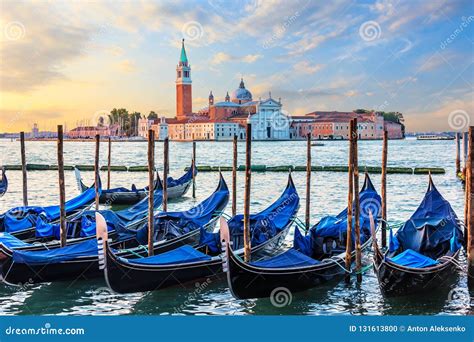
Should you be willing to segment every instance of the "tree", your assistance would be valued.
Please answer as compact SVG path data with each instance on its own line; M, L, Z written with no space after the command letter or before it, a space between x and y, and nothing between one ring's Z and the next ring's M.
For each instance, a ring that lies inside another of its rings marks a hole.
M158 119L158 114L153 111L150 111L150 112L147 117L149 120L152 119Z

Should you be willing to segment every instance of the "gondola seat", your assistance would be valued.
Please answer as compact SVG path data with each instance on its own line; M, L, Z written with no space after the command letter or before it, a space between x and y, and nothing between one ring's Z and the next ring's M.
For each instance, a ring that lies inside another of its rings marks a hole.
M189 245L184 245L176 249L154 256L136 259L119 258L120 260L129 264L136 265L167 265L196 262L211 260L210 256L198 251Z
M407 249L401 253L391 258L386 258L390 261L399 265L407 267L416 268L421 268L430 267L439 264L438 261L426 256L419 253L411 249Z
M265 260L255 262L251 263L251 265L264 268L285 268L310 266L319 264L320 262L292 248L285 252L272 258Z

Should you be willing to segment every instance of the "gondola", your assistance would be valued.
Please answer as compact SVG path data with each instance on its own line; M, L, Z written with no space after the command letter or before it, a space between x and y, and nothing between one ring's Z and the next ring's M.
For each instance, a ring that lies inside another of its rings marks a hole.
M24 241L27 244L20 244L27 247L36 242L47 243L47 248L54 248L58 243L60 232L59 223L46 221L41 215L36 218L36 222L33 227L0 236L0 260L1 258L1 251L7 249L10 245L19 246L18 240ZM146 221L148 213L148 196L136 204L124 209L118 211L106 210L100 210L109 222L110 229L115 231L126 230L137 228ZM76 238L95 237L95 211L86 206L86 208L66 218L68 239L74 239L69 243L76 243L83 240ZM162 205L162 190L161 181L157 172L157 179L155 183L154 194L154 210L156 210ZM41 249L41 245L37 244L35 249Z
M99 250L107 284L113 290L120 293L126 293L157 290L205 277L217 277L223 273L219 233L209 233L201 230L200 243L198 247L184 245L168 252L149 257L131 259L118 255L110 246L107 239L107 229L98 227ZM299 198L290 175L287 187L278 200L262 212L250 216L250 224L252 247L251 252L254 258L261 258L275 253L283 242L299 208ZM237 215L229 220L230 234L233 244L239 248L239 253L243 254L243 215ZM222 217L220 221L225 221Z
M117 205L126 204L134 204L146 197L148 190L148 186L143 188L137 188L134 184L129 188L121 187L110 189L103 189L101 195L99 198L99 203L104 203ZM170 177L167 178L167 189L168 199L173 199L183 197L189 189L192 183L193 173L193 169L195 169L194 174L195 176L197 173L197 169L191 166L184 175L177 179ZM81 191L85 191L89 188L83 183L79 170L75 168L76 179Z
M2 167L2 177L0 183L0 197L1 197L7 192L8 188L8 180L6 176L5 167Z
M460 223L453 209L436 188L430 175L428 188L422 201L409 220L402 225L395 234L390 230L389 248L384 254L374 239L374 269L377 276L382 293L387 296L397 296L410 295L429 291L446 285L446 280L455 272L459 265L457 261L464 238Z
M25 231L29 231L30 229L35 227L36 222L39 216L46 222L53 222L59 219L60 215L60 208L58 204L53 206L22 206L13 208L2 214L0 214L0 232L6 232L14 234L20 234ZM94 186L84 192L66 202L65 205L65 211L67 216L75 215L76 213L89 206L94 201L96 193ZM102 191L100 183L99 184L99 195Z
M0 261L7 255L11 254L12 249L23 250L40 250L58 248L60 247L60 227L59 223L52 223L44 222L42 218L38 217L35 227L14 235L7 233L0 234ZM127 232L126 236L121 236L123 241L130 237L131 232L147 224L149 198L147 196L136 204L128 208L117 211L107 210L99 210L107 218L109 233L115 238L121 232ZM95 210L86 209L66 221L68 245L80 243L88 239L95 239L96 228L95 227ZM160 184L160 179L158 178L155 186L153 204L154 211L158 210L162 203L162 192Z
M27 282L33 283L76 279L89 279L99 277L103 274L98 265L98 251L96 239L88 239L82 242L59 248L52 248L37 250L21 250L17 248L9 251L3 251L5 257L1 265L2 279L6 284L21 284ZM158 254L186 245L196 246L199 241L201 231L212 231L228 202L229 192L226 183L221 175L219 185L212 195L205 200L189 210L180 212L162 212L155 216L154 252ZM119 257L128 258L144 256L148 254L147 246L143 245L148 242L141 229L136 231L116 232L118 241L112 242L113 247ZM123 243L122 238L129 242L135 241L136 247L123 249ZM101 214L96 213L96 219L95 225L98 227L97 217L99 217L103 227L109 226Z
M233 244L227 244L226 251L226 263L228 285L234 297L240 299L257 298L279 296L278 291L288 291L292 293L309 289L330 281L342 278L346 271L345 267L347 227L347 208L336 216L325 216L303 236L299 229L295 227L294 243L293 248L271 258L260 260L243 261L238 252L235 252ZM376 217L381 207L381 198L377 193L367 173L364 184L360 194L360 206L361 250L370 248L372 239L368 214L370 210ZM355 252L351 252L352 258L355 258Z

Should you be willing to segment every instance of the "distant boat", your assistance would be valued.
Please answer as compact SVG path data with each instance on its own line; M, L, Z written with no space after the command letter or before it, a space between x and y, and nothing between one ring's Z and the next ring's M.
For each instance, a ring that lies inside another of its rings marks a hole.
M317 142L313 143L312 142L311 146L323 146L326 144L322 143Z
M454 140L455 138L451 136L441 135L419 135L418 137L417 135L417 140Z

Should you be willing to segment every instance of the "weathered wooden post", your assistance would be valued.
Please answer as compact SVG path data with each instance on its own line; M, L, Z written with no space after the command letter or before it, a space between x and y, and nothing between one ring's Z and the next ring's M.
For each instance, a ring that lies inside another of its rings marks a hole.
M306 194L305 221L305 225L306 231L309 231L310 227L310 208L311 186L311 133L307 133L307 154L306 177Z
M112 142L111 144L111 139L109 136L108 141L108 156L107 173L107 189L110 189L111 173L111 148Z
M169 166L168 164L169 158L168 160L169 146L169 141L168 137L164 139L164 166L163 187L163 211L167 211L168 194L167 187L167 182Z
M155 166L154 159L155 155L154 136L154 131L150 129L148 132L148 176L149 180L148 184L149 188L148 207L148 255L153 257L154 253L153 245L154 239L154 172Z
M238 149L238 144L237 135L234 135L233 140L233 156L232 177L232 216L236 215L237 202L236 204L237 198L237 174L238 152L237 147Z
M249 263L250 259L250 255L251 249L250 242L250 198L251 176L251 143L252 135L251 124L248 120L246 128L246 162L245 181L244 204L244 260Z
M359 179L358 156L358 129L357 120L355 117L353 127L354 130L352 135L353 137L353 157L354 187L354 201L355 231L355 235L356 269L356 274L357 282L362 282L362 261L360 237L360 208L359 185Z
M195 177L196 159L196 143L197 142L193 141L192 146L192 163L193 171L192 169L193 174L192 179L192 197L195 198L196 198L196 184Z
M66 224L65 201L65 189L64 168L63 145L63 128L62 124L57 126L58 134L57 146L58 168L59 189L59 193L60 221L60 246L65 247L67 243L67 228Z
M382 248L385 248L387 244L387 233L386 229L387 211L387 194L386 190L387 168L388 146L388 134L387 130L384 130L383 137L382 165L381 182L381 202L382 200L381 207L382 205L381 212L382 219L381 230L381 242Z
M465 172L466 167L467 169L468 153L468 148L469 136L469 132L464 132L463 135L463 146L464 164L464 171L462 172Z
M469 144L468 149L468 160L466 168L466 194L465 203L466 211L465 209L466 216L467 238L468 271L468 279L472 287L474 279L474 203L473 205L474 197L474 179L473 175L474 171L474 126L469 126L468 139Z
M20 138L21 158L22 168L23 188L23 204L24 206L28 206L27 184L27 170L26 163L25 142L25 136L24 132L20 132Z
M350 121L349 138L349 151L348 174L348 191L347 226L346 249L345 261L345 265L347 272L345 278L346 283L350 282L350 274L352 259L352 229L353 207L353 176L354 172L353 161L354 163L353 154L353 142L354 122L353 120Z
M461 171L460 164L460 134L458 131L456 134L456 176L460 176L459 175Z
M95 210L99 210L99 180L100 176L99 175L100 171L99 162L100 140L100 136L98 133L95 137L95 160L94 164L95 184Z

